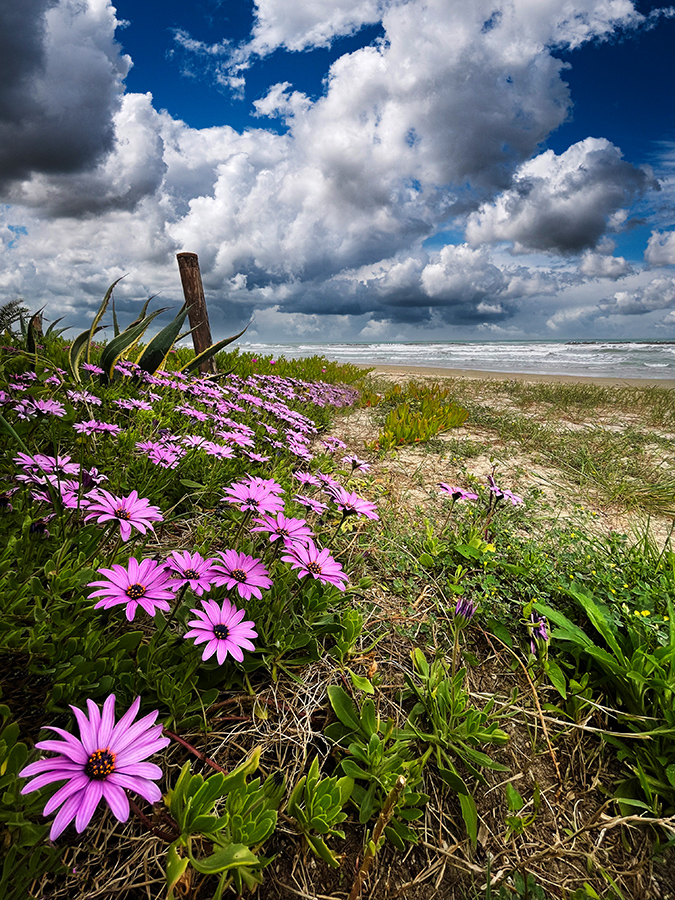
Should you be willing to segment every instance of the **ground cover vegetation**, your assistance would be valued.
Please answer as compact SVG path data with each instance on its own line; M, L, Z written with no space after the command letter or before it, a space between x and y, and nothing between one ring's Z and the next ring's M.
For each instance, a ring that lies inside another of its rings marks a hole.
M638 535L602 528L601 506L623 502L673 522L666 441L675 406L671 391L597 393L496 382L389 385L320 357L298 361L257 357L237 351L217 353L218 377L201 376L168 333L156 367L134 333L109 352L94 343L95 326L77 346L55 333L19 332L16 316L7 323L1 353L0 618L0 826L3 892L9 898L215 897L259 894L272 897L626 898L668 896L675 807L675 555L645 519ZM609 448L601 453L598 427L630 416L631 431L604 429L641 456L617 493ZM594 425L575 432L574 459L587 452L594 470L569 463L559 423L590 415ZM557 463L565 488L534 483L524 453Z

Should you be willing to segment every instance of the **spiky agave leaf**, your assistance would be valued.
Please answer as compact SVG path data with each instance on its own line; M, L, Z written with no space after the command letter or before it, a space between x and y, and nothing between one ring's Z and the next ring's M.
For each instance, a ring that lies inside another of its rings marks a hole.
M196 369L204 362L211 358L226 346L234 341L244 334L250 324L250 321L245 328L237 334L228 338L222 340L212 345L203 351L182 367L179 371L184 372L190 372Z
M38 337L42 336L42 314L44 307L32 316L28 324L26 340L26 348L29 354L34 354L37 352L37 341Z
M62 316L52 322L49 326L47 330L44 334L44 338L48 338L52 336L56 337L58 336L68 329L67 328L59 329L58 333L55 330L56 325L66 317Z
M121 276L112 283L106 292L100 307L93 320L89 330L89 337L86 346L86 362L91 362L91 343L96 330L106 310L115 286L126 276Z
M177 339L187 314L187 304L184 303L175 319L161 330L148 344L138 359L137 364L147 373L152 374L163 366Z
M73 342L70 348L69 355L69 366L74 380L78 383L82 382L79 370L80 360L85 350L87 343L93 335L90 335L90 329L79 335ZM102 326L98 326L92 334L95 334L102 330Z

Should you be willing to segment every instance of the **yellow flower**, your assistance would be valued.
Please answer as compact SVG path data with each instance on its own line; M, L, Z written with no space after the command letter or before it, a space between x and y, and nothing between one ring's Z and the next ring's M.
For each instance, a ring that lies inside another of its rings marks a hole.
M650 611L648 610L642 610L641 613L642 616L647 617L651 615Z
M663 621L666 622L670 621L669 620L669 616L668 615L664 615L663 617Z

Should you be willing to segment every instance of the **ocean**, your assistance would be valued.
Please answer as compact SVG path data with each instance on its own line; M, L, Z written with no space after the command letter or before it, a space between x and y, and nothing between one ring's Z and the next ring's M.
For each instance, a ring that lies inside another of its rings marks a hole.
M295 358L322 355L332 360L370 365L384 364L388 365L471 369L489 372L642 379L675 379L675 341L550 341L463 342L315 343L311 342L267 343L242 342L237 345L244 351L277 357Z

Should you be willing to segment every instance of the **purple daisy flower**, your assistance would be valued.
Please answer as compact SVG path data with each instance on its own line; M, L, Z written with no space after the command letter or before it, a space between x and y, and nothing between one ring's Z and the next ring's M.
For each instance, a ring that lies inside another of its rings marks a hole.
M225 495L222 500L236 505L243 511L252 511L260 514L280 512L283 508L283 502L279 496L271 491L265 484L241 482L232 484L229 488L225 489Z
M305 495L296 494L292 499L298 503L308 508L319 516L328 509L328 506L320 501L316 500Z
M98 523L115 520L119 521L122 540L126 541L130 538L132 527L144 534L149 530L154 531L152 521L163 521L163 517L157 506L151 506L148 499L138 497L138 493L134 489L128 497L118 497L103 489L97 489L88 494L83 504L88 510L85 521L95 518Z
M371 465L367 462L354 455L349 455L342 458L343 464L351 466L352 472L357 471L367 472L371 469Z
M281 538L286 546L293 546L297 543L305 544L307 540L313 538L313 532L304 519L288 518L282 513L278 513L275 517L268 515L253 520L256 527L251 527L250 532L268 532L270 543Z
M297 480L304 485L310 484L316 487L320 487L321 483L317 477L309 473L298 471L293 473L293 477Z
M442 492L448 493L454 502L461 499L466 500L470 500L479 499L477 494L456 486L454 486L444 482L440 482L438 485Z
M252 596L262 599L260 588L266 589L272 586L273 582L268 576L268 572L260 559L229 549L218 553L220 560L214 561L213 568L214 577L213 584L223 586L230 590L236 587L237 591L242 598L247 600Z
M205 661L215 654L218 662L222 665L228 653L239 662L243 661L243 649L252 651L256 649L250 639L258 636L253 627L255 623L251 621L242 621L245 615L245 610L239 610L226 598L221 606L215 600L200 601L204 611L190 609L199 618L187 622L191 629L184 635L184 639L193 639L195 645L207 642L201 658Z
M158 710L135 722L140 706L140 696L115 725L115 695L111 694L106 700L101 711L91 699L87 701L88 715L72 705L80 731L79 739L61 728L48 726L49 730L56 732L63 740L47 740L36 743L36 748L54 752L59 755L34 761L19 772L19 776L34 779L23 787L21 793L26 794L57 781L66 781L47 802L43 814L48 815L61 807L52 824L49 838L55 841L73 819L78 834L87 827L101 799L105 800L118 821L125 822L129 814L129 803L125 790L136 792L151 804L161 800L161 791L155 783L162 775L162 769L145 759L169 745L169 739L162 736L162 725L154 725Z
M369 519L378 520L379 517L376 511L377 507L375 503L360 498L356 493L347 491L345 488L339 485L335 485L328 488L330 494L331 494L338 509L342 511L344 517L351 515L363 516Z
M95 604L95 608L108 609L125 603L127 621L133 621L138 605L151 616L155 616L156 608L165 612L171 609L167 601L174 598L174 591L178 585L176 581L170 577L171 573L165 564L161 564L151 559L144 559L139 562L131 556L126 569L120 564L113 564L112 568L101 568L96 571L104 576L103 580L91 582L86 586L97 589L89 595L90 599L99 596L103 598Z
M301 578L308 574L323 583L333 584L341 590L345 591L345 586L342 582L348 581L348 577L338 562L331 557L328 549L318 550L313 541L308 540L306 546L297 545L290 550L288 554L281 557L282 561L290 562L292 568L299 570L297 577Z
M178 575L177 585L181 586L187 584L194 592L200 596L209 591L212 585L214 572L213 566L215 559L211 558L205 559L198 553L191 554L186 551L173 551L167 559L167 566L170 570Z
M506 498L514 506L520 505L524 503L523 498L506 489L502 489L497 486L493 476L489 474L488 478L489 490L494 495L496 502Z

